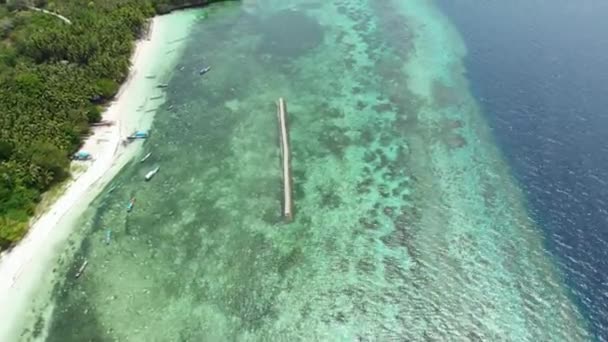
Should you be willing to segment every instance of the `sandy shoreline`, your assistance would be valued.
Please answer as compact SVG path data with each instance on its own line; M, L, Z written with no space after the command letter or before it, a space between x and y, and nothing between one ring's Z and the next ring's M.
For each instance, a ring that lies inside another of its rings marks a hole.
M26 237L15 248L0 255L0 327L0 341L10 340L7 336L14 336L22 326L33 294L42 283L48 283L51 276L47 270L51 270L56 257L60 254L77 218L129 160L140 150L141 142L136 142L123 147L120 141L137 129L148 129L151 125L153 115L146 113L147 98L156 92L160 92L155 85L166 81L161 79L147 79L146 75L164 73L168 75L176 56L167 57L165 49L175 32L171 26L171 15L153 18L148 38L137 41L131 60L130 74L121 87L116 97L103 114L103 120L113 121L114 125L107 127L93 127L93 133L85 142L81 149L91 153L93 161L78 162L86 165L86 170L75 175L68 185L66 190L47 211L35 219ZM162 103L157 101L152 106L156 107Z

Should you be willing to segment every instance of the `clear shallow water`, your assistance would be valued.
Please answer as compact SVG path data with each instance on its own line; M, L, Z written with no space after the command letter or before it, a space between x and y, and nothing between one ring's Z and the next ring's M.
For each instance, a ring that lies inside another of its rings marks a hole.
M585 340L585 325L543 245L540 233L526 214L523 198L501 158L463 75L466 49L457 32L437 9L426 1L265 1L246 4L224 4L207 9L207 18L195 25L183 58L168 86L167 104L156 114L152 136L144 148L155 153L145 164L131 163L115 180L118 189L99 198L82 222L86 232L65 282L55 288L54 308L48 327L48 341L119 340L141 341L300 340ZM287 99L290 118L297 219L289 225L280 222L280 171L275 102L280 95ZM79 281L70 276L86 256L90 266ZM143 183L143 175L156 164L162 170L150 183ZM127 215L124 205L132 195L138 199L133 212ZM113 230L111 245L104 244L105 229ZM214 66L202 79L197 72L204 65Z

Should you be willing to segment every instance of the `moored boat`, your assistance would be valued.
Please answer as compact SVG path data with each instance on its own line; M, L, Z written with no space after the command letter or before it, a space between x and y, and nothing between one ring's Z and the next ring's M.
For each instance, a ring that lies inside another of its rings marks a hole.
M82 275L88 264L88 260L85 260L75 275L75 278L79 278Z
M146 161L151 155L152 154L151 152L147 154L139 161L142 163Z
M156 173L158 173L160 167L156 167L156 168L148 172L145 176L145 180L148 181L154 177Z
M131 212L134 206L135 202L135 198L133 198L135 197L131 198L127 206L127 212Z
M146 139L149 137L149 133L146 131L136 131L126 138L129 140L142 139Z

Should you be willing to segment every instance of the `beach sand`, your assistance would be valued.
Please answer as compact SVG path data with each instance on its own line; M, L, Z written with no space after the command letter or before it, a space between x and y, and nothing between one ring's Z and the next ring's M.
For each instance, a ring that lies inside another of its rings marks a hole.
M164 102L163 90L158 88L158 84L167 82L184 41L180 39L187 35L188 25L175 25L178 17L183 18L184 14L180 13L153 18L148 36L137 42L131 61L130 74L112 103L103 114L103 120L113 121L115 125L103 127L94 127L91 135L81 149L92 154L93 160L84 162L74 162L85 165L84 171L77 173L68 185L66 190L48 210L35 219L26 237L15 248L0 255L0 329L0 341L8 341L19 332L24 321L30 319L28 310L33 294L37 292L42 284L50 284L53 274L49 271L64 248L69 235L74 228L74 222L123 166L141 151L142 142L138 141L125 146L121 142L135 130L150 128L155 109ZM194 17L197 12L190 12L187 16Z

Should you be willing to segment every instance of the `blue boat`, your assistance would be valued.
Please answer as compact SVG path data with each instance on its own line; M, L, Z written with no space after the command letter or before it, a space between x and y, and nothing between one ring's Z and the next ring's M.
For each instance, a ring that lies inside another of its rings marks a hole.
M146 139L150 136L149 135L147 131L137 131L135 132L126 138L133 140L134 139Z
M90 160L92 157L90 153L85 151L79 151L72 156L72 159L75 160L81 161Z

